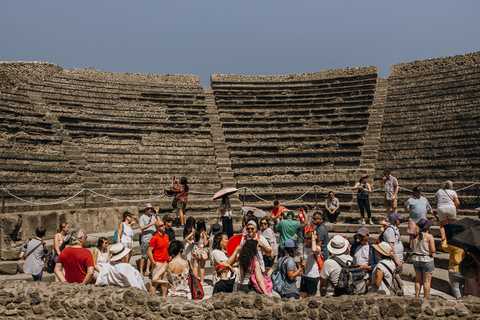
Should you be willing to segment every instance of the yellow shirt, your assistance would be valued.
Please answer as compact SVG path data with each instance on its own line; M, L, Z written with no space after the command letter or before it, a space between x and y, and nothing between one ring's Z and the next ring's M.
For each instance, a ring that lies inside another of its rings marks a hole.
M459 272L459 263L463 260L463 256L464 250L460 248L450 245L447 244L446 239L444 239L441 243L442 247L444 251L450 253L449 260L449 266L448 268L449 270L453 268L455 272Z

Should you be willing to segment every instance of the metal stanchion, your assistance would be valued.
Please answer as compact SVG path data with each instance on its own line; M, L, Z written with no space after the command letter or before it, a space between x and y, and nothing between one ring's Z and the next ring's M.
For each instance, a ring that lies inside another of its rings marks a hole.
M85 188L83 192L84 196L84 208L88 207L87 206L86 201L87 203L87 191Z
M245 187L244 192L242 203L242 207L243 207L245 203L246 189Z
M318 209L317 194L317 190L316 186L314 186L315 194L315 203L316 213L318 213Z
M5 193L2 189L2 214L6 213L5 212Z

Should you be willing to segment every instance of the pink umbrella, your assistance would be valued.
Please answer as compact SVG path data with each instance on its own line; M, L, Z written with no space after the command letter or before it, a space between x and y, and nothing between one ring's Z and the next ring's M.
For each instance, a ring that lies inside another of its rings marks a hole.
M227 196L232 194L238 191L238 189L234 188L227 188L219 191L213 196L212 201L216 199L218 199L224 196Z

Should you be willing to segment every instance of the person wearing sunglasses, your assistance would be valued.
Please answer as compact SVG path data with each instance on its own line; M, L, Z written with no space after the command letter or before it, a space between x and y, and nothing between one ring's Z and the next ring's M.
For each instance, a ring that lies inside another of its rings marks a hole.
M265 273L265 265L263 255L269 255L272 253L272 249L266 238L262 235L257 232L257 225L255 221L251 220L247 223L246 230L248 235L243 236L241 241L240 246L243 247L246 241L251 239L258 241L258 250L255 258L258 260L262 273Z

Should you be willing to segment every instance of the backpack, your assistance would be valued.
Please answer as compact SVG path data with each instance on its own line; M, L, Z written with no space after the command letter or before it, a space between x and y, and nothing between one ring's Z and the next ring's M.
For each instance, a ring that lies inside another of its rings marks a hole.
M392 284L389 286L384 276L382 280L385 285L390 292L390 295L402 296L404 295L403 282L400 276L400 275L395 272L392 271L385 263L381 262L382 265L389 271L392 276Z
M282 267L281 267L285 261L288 257L283 260L282 259L282 264L277 264L276 268L275 269L271 275L270 278L272 281L273 286L273 290L278 293L280 293L283 289L285 285L285 280L282 271Z
M377 244L379 244L381 242L385 241L384 236L385 231L392 226L390 224L388 227L387 225L384 229L384 230L379 236L377 240ZM394 229L395 236L397 236L397 231L396 233Z
M113 236L113 241L114 243L118 243L118 229L116 229ZM124 226L122 222L122 228L121 230L123 231L121 231L123 234Z
M339 264L342 269L339 276L338 282L336 286L334 286L334 296L339 296L344 294L351 295L360 295L366 293L366 281L364 280L365 274L355 263L355 259L346 263L337 257L333 257L333 260Z

